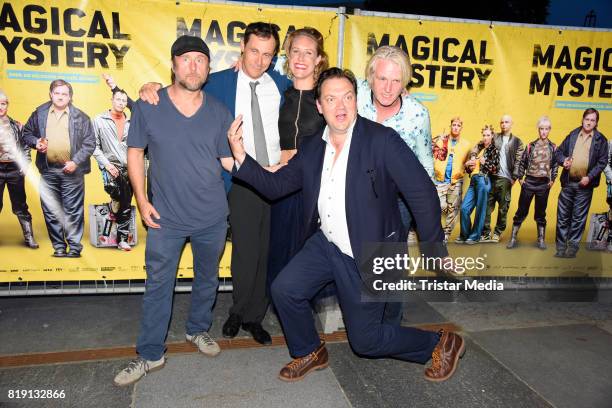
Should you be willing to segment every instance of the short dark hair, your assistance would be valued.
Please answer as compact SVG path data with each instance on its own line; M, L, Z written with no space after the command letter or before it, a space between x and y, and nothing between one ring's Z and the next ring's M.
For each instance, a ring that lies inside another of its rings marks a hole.
M275 56L278 52L280 47L280 41L278 32L280 28L274 24L263 22L254 22L249 24L246 28L244 35L244 44L247 44L251 35L254 35L261 38L267 39L271 37L275 39L275 47L274 52Z
M324 82L329 79L336 78L343 78L348 80L351 84L356 96L357 94L357 83L354 75L351 70L333 67L324 71L320 74L316 84L315 93L315 99L319 100L321 95L321 89Z
M582 119L584 119L587 115L592 114L594 113L596 116L596 124L598 124L599 118L599 111L593 108L588 108L583 112Z
M127 98L128 96L127 92L120 88L116 87L112 89L112 96L114 99L115 94L119 93L124 94Z
M50 83L49 91L52 93L54 89L60 86L67 86L69 90L69 95L72 99L73 94L73 90L71 84L66 81L62 79L56 79Z

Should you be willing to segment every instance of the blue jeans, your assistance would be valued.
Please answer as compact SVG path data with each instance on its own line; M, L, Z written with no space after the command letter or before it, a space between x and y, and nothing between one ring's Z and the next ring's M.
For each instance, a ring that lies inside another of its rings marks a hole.
M488 194L491 189L491 183L488 176L477 174L472 177L469 187L465 195L461 208L461 217L460 224L461 228L460 237L463 240L468 240L479 241L484 225L487 207ZM470 216L475 207L476 213L474 219L474 223L472 226Z
M149 228L146 242L145 259L147 274L145 292L143 297L141 326L136 348L137 353L143 358L153 361L159 360L164 355L166 338L170 321L177 268L184 245L189 237L192 246L194 275L189 315L186 325L186 333L192 335L209 329L212 322L212 308L215 301L218 285L218 262L225 244L227 221L223 219L207 228L194 233L189 233L164 227L157 229Z

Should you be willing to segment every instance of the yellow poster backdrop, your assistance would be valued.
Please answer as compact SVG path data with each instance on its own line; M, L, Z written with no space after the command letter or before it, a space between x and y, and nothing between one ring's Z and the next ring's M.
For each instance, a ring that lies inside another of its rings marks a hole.
M462 137L475 144L481 139L481 129L486 124L492 124L498 133L501 115L508 114L514 118L513 133L527 143L538 138L536 123L541 116L548 115L552 123L551 140L558 146L570 131L581 125L583 111L590 106L600 111L599 130L608 137L612 137L612 31L563 30L559 29L494 23L423 20L417 18L383 17L373 14L352 16L346 21L344 56L344 66L363 79L368 59L380 45L400 46L410 56L413 69L413 78L410 90L429 110L431 117L432 136L449 133L451 117L460 116L464 122ZM536 238L533 206L519 234L520 247L512 250L505 249L520 193L518 182L513 188L506 230L501 244L483 244L451 248L454 256L486 257L487 273L494 276L592 276L612 276L612 256L600 252L580 251L576 262L553 257L558 198L561 186L558 179L550 193L547 211L547 252L532 248ZM587 235L591 214L607 212L605 179L602 174L602 182L594 193L583 240ZM450 242L460 233L457 224ZM496 210L491 219L493 228L496 221ZM464 191L470 183L464 182Z
M239 45L247 24L257 21L270 22L279 26L281 41L294 29L309 26L317 28L325 37L325 47L332 65L337 62L338 20L336 12L320 9L281 8L190 2L105 0L79 1L61 0L28 2L19 0L2 3L0 14L0 86L10 98L9 115L24 124L33 110L48 99L49 82L60 77L71 82L74 90L73 104L92 117L110 108L111 94L101 75L110 74L134 99L141 84L152 81L168 84L170 80L170 46L178 36L185 34L201 36L211 48L211 65L213 72L226 68L239 56ZM100 171L92 157L92 172L85 177L85 223L82 259L53 258L40 204L38 187L40 175L33 164L29 170L26 179L27 202L33 217L35 236L41 247L35 250L24 248L19 223L11 211L8 193L4 194L4 210L0 215L0 282L144 279L144 251L146 232L138 222L138 243L131 252L122 252L112 248L97 248L89 244L89 205L106 203L110 199L103 189ZM178 277L192 277L192 253L186 248L179 267ZM230 247L228 243L220 265L220 277L229 276Z
M541 115L548 115L552 121L551 139L556 143L560 142L568 132L581 124L581 113L587 107L596 107L600 112L599 129L610 137L612 128L612 31L561 30L551 28L505 25L490 23L436 21L359 15L350 17L346 23L346 39L344 50L344 66L354 71L357 76L364 77L366 64L372 53L381 45L399 46L409 54L413 68L413 82L409 91L427 106L430 112L433 136L449 130L449 119L458 114L464 119L463 135L474 142L480 139L480 130L484 124L493 124L499 131L499 118L507 112L514 118L513 132L527 142L537 138L536 122Z

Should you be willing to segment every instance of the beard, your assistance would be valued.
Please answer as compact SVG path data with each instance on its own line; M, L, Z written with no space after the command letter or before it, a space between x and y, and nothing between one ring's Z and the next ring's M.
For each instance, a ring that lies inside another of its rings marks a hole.
M196 77L194 76L190 76L192 77L182 78L181 79L177 78L177 83L184 88L190 91L195 92L193 91L198 91L201 89L205 82L205 78ZM194 78L189 81L187 80L191 78Z

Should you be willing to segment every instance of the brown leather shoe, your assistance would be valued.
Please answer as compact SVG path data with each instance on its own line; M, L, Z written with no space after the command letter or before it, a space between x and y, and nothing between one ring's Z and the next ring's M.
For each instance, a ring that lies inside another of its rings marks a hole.
M303 357L294 359L280 370L279 379L288 382L293 382L301 380L309 373L315 370L320 370L328 367L328 353L325 347L325 342L322 342L320 346L313 352Z
M465 343L462 337L455 333L441 330L439 342L434 349L432 355L432 363L430 367L426 368L425 373L425 378L430 381L439 382L445 381L453 375L457 367L459 359L462 357L465 351Z

